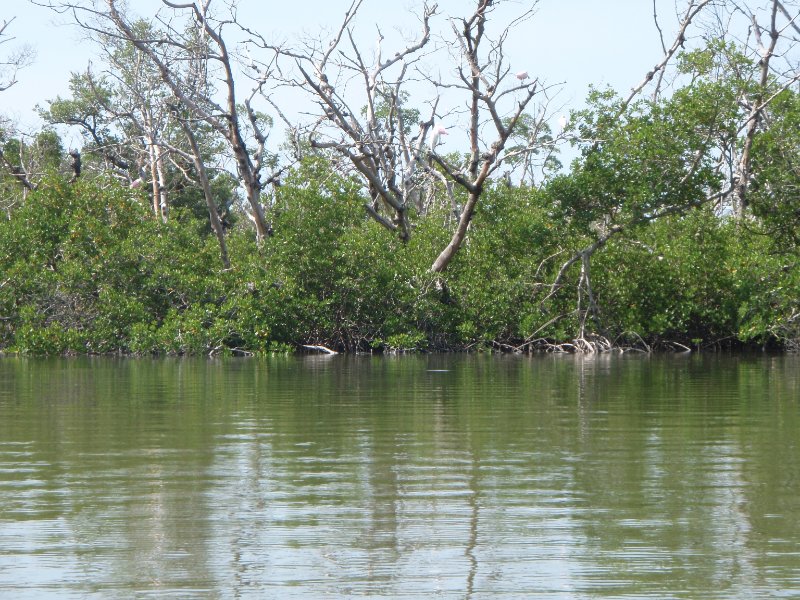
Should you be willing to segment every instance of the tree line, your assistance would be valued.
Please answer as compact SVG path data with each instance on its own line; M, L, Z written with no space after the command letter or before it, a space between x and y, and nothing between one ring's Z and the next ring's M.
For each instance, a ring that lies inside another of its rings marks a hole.
M528 72L512 69L503 48L536 15L534 2L508 17L506 2L477 0L465 15L446 17L435 4L422 7L416 39L391 47L379 28L375 46L361 43L356 19L363 0L354 0L329 39L278 44L238 21L233 3L162 1L162 10L149 19L131 16L114 0L52 0L45 4L69 15L98 43L99 65L71 75L69 97L48 99L38 108L46 127L26 136L5 122L0 145L0 350L35 353L260 353L310 346L347 351L481 348L596 352L616 347L688 349L753 344L794 349L797 345L800 308L798 257L800 128L799 6L777 0L742 3L688 0L669 29L663 15L653 14L662 54L638 84L626 93L592 88L582 108L554 122L554 86ZM302 95L311 109L298 121L280 101L287 87ZM0 89L14 84L29 56L8 53ZM445 152L449 122L467 133L468 147ZM59 133L65 126L81 133L82 147L65 149ZM4 47L11 20L0 27L0 52ZM566 148L574 157L566 167L560 160Z

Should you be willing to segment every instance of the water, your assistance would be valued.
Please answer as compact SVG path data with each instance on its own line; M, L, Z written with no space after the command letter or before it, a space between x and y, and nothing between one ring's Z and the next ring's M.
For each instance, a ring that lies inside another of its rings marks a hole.
M116 360L110 359L0 360L0 598L554 598L721 598L800 597L800 359L789 357L554 357L428 356L395 358L319 357L264 360Z

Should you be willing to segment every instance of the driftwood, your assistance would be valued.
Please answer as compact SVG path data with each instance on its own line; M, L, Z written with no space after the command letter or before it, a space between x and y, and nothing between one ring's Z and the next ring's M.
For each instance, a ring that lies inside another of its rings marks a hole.
M302 347L307 349L316 350L325 354L335 355L339 353L324 346L318 345L303 345Z

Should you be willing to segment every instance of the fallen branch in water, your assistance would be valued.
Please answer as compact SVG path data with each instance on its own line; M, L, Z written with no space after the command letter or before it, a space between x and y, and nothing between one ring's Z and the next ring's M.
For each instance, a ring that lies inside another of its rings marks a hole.
M688 352L686 353L692 352L691 348L685 345L675 341L670 341L665 343L670 346L676 346L682 349L682 352Z
M324 346L318 345L303 345L302 347L313 350L319 351L329 355L335 355L339 353Z

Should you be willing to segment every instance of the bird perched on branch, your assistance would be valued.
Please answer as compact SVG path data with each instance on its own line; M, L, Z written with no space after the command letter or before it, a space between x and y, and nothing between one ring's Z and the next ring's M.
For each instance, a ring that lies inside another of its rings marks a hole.
M80 177L82 165L80 152L77 150L70 150L69 155L72 159L73 176L70 180L70 182L74 182Z
M433 152L440 141L442 135L448 135L446 128L440 124L435 126L433 130L433 134L430 143L430 150Z
M433 154L443 135L448 135L446 128L440 124L435 126L434 127L432 136L430 142L430 153L428 157L428 162L429 168L433 163Z

